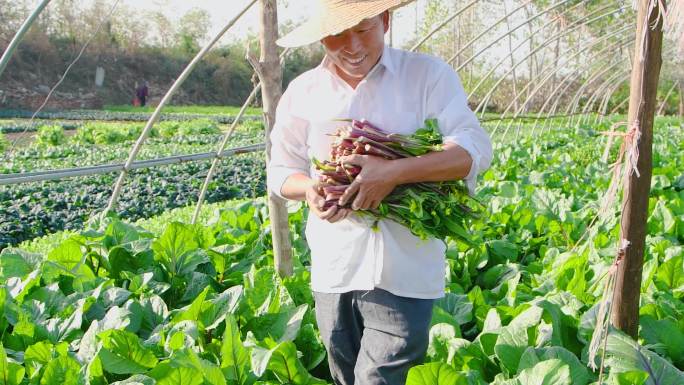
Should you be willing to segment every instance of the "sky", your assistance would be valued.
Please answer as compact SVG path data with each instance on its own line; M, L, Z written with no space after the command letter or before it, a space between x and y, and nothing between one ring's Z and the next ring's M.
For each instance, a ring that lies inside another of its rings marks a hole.
M160 11L171 20L178 20L183 15L194 8L207 10L211 16L211 27L208 32L212 37L221 30L227 22L233 19L249 2L248 0L119 0L129 9L153 12ZM413 37L415 24L416 6L412 4L399 11L395 14L396 25L394 35L395 41L400 43ZM306 4L312 0L278 0L278 16L281 21L292 21L296 24L304 19L306 12ZM251 32L255 34L258 30L258 2L234 25L228 33L226 39L245 36ZM93 0L80 0L84 4L90 4ZM422 14L422 7L418 5L419 18ZM416 3L423 3L428 0L421 0ZM113 0L109 0L108 4L113 4Z

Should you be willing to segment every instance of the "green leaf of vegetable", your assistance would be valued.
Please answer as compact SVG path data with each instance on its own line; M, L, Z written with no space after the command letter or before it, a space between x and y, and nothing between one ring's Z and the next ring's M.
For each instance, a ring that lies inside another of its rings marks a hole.
M155 367L158 361L152 351L142 346L139 338L134 334L124 330L108 330L99 334L98 337L102 342L102 348L98 354L106 371L115 374L140 374L145 373L151 368Z
M76 360L68 356L61 356L54 359L49 362L46 367L40 382L41 385L53 385L57 384L62 385L78 385L79 370L82 368Z
M24 377L25 369L20 365L14 362L9 361L4 348L2 344L0 344L0 385L19 385Z
M466 377L456 371L453 367L441 362L435 362L416 366L410 369L407 378L406 385L469 385Z
M611 368L611 372L620 372L643 371L649 373L649 378L646 382L647 385L655 385L684 384L684 373L675 367L670 363L661 357L640 345L625 334L615 329L611 329L606 345L607 365Z

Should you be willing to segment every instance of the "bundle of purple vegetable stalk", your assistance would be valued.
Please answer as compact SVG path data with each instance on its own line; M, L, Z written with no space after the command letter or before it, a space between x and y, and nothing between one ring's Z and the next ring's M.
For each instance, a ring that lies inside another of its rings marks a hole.
M406 184L397 186L381 203L377 209L356 211L362 214L371 216L377 219L390 219L407 227L415 235L422 239L433 238L443 239L450 237L471 244L471 240L467 230L469 221L480 216L482 205L469 195L463 181L446 181ZM312 160L321 175L322 188L326 201L324 210L339 204L339 199L354 179L361 171L361 167L342 164L339 158L353 154L377 156L390 160L419 156L431 152L443 150L442 136L435 119L425 121L425 127L418 130L413 135L406 135L387 133L366 121L346 120L350 124L337 130L331 151L331 161ZM348 207L353 200L351 196L344 208Z

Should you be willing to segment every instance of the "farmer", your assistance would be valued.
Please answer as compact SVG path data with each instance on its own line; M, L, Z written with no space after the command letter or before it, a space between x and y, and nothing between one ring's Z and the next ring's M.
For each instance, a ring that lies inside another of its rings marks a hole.
M426 352L433 302L444 295L445 277L445 244L437 239L420 240L405 227L390 220L380 221L374 230L372 220L355 214L354 210L373 209L399 184L464 179L470 191L474 189L477 175L491 164L492 150L489 138L468 106L459 78L450 66L435 57L393 49L384 44L384 36L389 27L389 11L410 2L398 0L315 0L319 10L302 25L277 41L282 47L297 47L320 41L327 53L321 64L292 81L279 102L273 131L268 183L274 193L287 199L307 202L310 209L306 232L307 241L311 251L311 283L315 298L317 322L328 353L329 367L337 385L404 385L409 368L421 362ZM323 199L310 158L329 159L332 133L349 118L364 119L386 131L407 134L415 132L427 118L436 118L445 141L444 151L392 161L370 156L354 155L343 158L344 162L362 167L362 171L339 201L341 205L351 203L351 209L333 207L322 211Z
M149 92L148 82L144 81L142 85L136 89L136 96L138 99L140 103L140 105L144 107L146 104L146 100L148 96Z

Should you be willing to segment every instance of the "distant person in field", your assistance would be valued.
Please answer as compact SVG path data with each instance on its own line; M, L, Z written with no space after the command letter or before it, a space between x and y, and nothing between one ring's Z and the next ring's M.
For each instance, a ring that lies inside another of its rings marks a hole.
M149 89L148 84L149 84L146 80L142 85L136 89L136 96L139 102L140 106L144 107L146 104L146 100L149 94Z
M429 341L429 330L434 300L445 295L445 244L434 238L423 241L397 222L381 219L373 229L373 221L355 214L355 210L375 209L394 188L404 183L464 179L470 190L474 189L477 175L490 166L492 155L490 138L468 106L467 98L458 76L452 67L436 57L390 48L383 43L390 21L389 10L410 2L406 0L310 0L320 11L277 43L284 47L298 47L321 41L326 54L321 64L292 81L280 100L271 137L272 147L268 171L269 190L283 198L307 202L310 208L305 236L311 251L311 284L314 294L317 323L327 351L332 377L336 385L404 385L410 367L423 361ZM340 124L339 119L365 119L383 129L393 133L412 134L428 119L436 118L445 143L443 150L418 157L392 160L366 155L354 155L340 158L346 163L362 167L361 172L339 201L340 205L324 209L325 199L311 158L329 159L332 135Z

